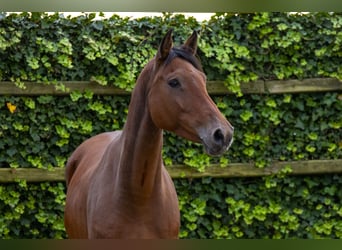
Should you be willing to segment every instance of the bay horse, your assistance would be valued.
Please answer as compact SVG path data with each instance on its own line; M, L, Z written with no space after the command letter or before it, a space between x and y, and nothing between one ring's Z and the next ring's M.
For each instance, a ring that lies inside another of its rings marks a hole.
M132 93L127 119L122 131L107 132L95 136L85 141L72 153L66 165L66 172L67 194L64 220L68 238L178 238L180 223L180 214L177 195L173 182L163 164L162 159L163 130L167 130L191 141L203 144L206 151L209 155L219 155L228 149L232 142L233 128L221 113L206 91L206 77L196 56L197 46L197 31L193 33L181 47L173 47L172 30L169 30L162 40L155 57L144 67L137 80L136 85Z

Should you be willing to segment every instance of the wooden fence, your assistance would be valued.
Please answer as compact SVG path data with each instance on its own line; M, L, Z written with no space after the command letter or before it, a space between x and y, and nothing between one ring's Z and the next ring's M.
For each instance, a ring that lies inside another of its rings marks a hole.
M199 172L195 169L182 165L171 166L167 168L172 178L199 178L208 176L213 177L227 178L236 177L256 177L280 174L284 168L291 169L289 175L300 175L323 174L342 173L342 159L335 160L317 160L301 161L273 162L270 167L262 168L256 168L253 163L232 163L223 168L217 165L212 165L206 168L204 172ZM242 92L248 94L269 94L292 93L322 92L333 91L342 91L342 83L340 80L331 78L316 78L312 79L277 81L259 81L251 83L245 83L241 84ZM82 92L89 90L98 95L129 95L130 93L112 86L102 86L93 82L77 81L79 82L62 82L66 88L66 92L56 89L55 85L32 83L26 81L24 89L18 88L13 82L0 82L0 95L27 96L50 95L66 95L75 90ZM25 180L29 182L58 181L64 181L64 168L53 168L49 170L33 168L0 168L0 183L4 183L13 182L17 180ZM225 95L230 93L221 81L209 81L207 84L208 92L212 95Z
M292 93L319 92L336 91L342 91L342 83L340 80L333 78L311 78L313 79L295 80L283 80L263 81L259 81L241 84L241 89L244 94L269 94ZM130 92L111 86L103 86L94 82L86 81L69 81L65 82L61 82L66 87L66 91L58 90L54 84L43 84L28 82L24 82L25 88L19 88L12 82L0 82L0 95L34 96L41 95L67 95L71 92L77 90L81 92L88 90L97 95L129 95ZM212 95L220 95L231 94L224 85L223 81L208 81L207 86L208 92Z
M290 167L293 170L288 175L305 175L342 173L342 159L335 160L316 160L304 161L282 162L274 162L270 167L262 168L256 168L253 163L233 163L224 168L217 165L212 165L206 168L204 172L198 172L198 170L182 165L178 165L167 167L167 169L172 178L199 178L204 177L223 178L246 177L257 177L275 175L281 173L282 169ZM0 183L6 183L13 182L17 180L26 180L27 182L60 181L64 181L64 176L65 168L52 168L51 170L32 168L0 168Z

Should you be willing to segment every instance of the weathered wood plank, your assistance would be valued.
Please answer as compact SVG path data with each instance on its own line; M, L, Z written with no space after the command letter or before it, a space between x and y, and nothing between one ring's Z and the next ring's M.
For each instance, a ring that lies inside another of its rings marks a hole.
M181 166L169 167L167 168L172 178L193 178L210 177L228 178L239 177L256 177L267 176L279 173L282 169L286 167L290 167L293 171L289 175L302 175L342 173L342 158L337 160L320 160L300 161L278 162L274 162L270 167L262 168L257 168L251 163L236 163L230 164L226 167L223 168L219 166L215 165L210 166L204 170L206 172L199 172L196 170L185 166Z
M195 169L182 165L178 165L166 167L172 178L200 178L204 177L223 178L250 177L257 177L273 175L279 173L285 167L289 167L293 170L289 175L306 175L327 174L331 174L335 173L342 174L342 159L335 160L314 160L306 161L274 162L270 167L264 168L257 168L251 163L233 163L223 168L219 166L215 165L206 168L205 172L199 172ZM51 170L38 169L34 168L18 168L14 169L10 168L0 168L0 183L9 183L20 179L29 182L42 182L46 181L50 182L57 181L64 181L64 168L55 168Z
M342 91L342 81L334 78L311 78L313 79L295 80L272 81L265 81L265 91L272 94L289 93L293 93L316 92L338 91Z
M55 168L51 170L32 168L0 168L0 183L7 183L14 182L17 180L25 180L28 182L41 182L45 181L49 182L58 181L64 181L64 175L65 169L63 168Z
M25 82L25 89L18 88L14 83L10 82L0 82L0 95L6 95L27 96L50 95L67 95L72 92L77 90L83 93L87 90L89 90L95 94L102 95L129 95L130 92L117 88L113 86L104 86L100 85L95 82L79 81L69 81L61 83L66 87L66 91L58 90L55 85L51 84L38 83L30 82Z
M241 91L246 94L260 94L265 93L264 81L254 81L256 82L241 83L240 88L241 86ZM207 89L209 94L214 95L221 95L232 94L232 92L228 90L223 81L208 81L207 84Z
M0 95L34 96L41 95L67 95L71 92L77 90L81 92L88 90L98 95L128 95L131 93L113 86L103 86L94 82L84 81L65 81L67 82L62 82L65 86L67 90L65 92L60 90L53 84L45 84L41 83L25 82L25 89L18 88L13 82L0 82ZM267 81L258 81L247 83L241 83L241 89L243 93L248 94L259 93L257 94L269 93L273 94L286 93L316 92L329 91L342 91L342 81L331 78L311 78L313 79L295 80ZM231 94L222 81L208 81L207 86L208 92L213 95L222 95Z
M304 161L282 162L274 163L273 167L276 172L278 170L276 169L281 169L286 166L290 166L293 170L291 174L296 175L315 174L325 174L342 173L342 159L337 159L335 160L316 160Z

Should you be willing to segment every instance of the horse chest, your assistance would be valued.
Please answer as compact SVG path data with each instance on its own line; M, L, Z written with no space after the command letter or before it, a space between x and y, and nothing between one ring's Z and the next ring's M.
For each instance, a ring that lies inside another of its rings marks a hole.
M180 223L178 206L174 206L170 203L167 202L162 204L157 202L155 198L150 201L154 204L145 203L147 204L134 204L130 202L117 200L116 202L109 202L99 201L98 204L102 204L101 207L95 206L88 213L88 230L89 238L177 238L179 230ZM91 214L92 211L96 212ZM103 207L102 205L106 203Z

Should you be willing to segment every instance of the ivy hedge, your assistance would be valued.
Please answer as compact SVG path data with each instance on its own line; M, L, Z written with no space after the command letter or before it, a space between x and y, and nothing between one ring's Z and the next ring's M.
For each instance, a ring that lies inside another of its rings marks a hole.
M286 161L320 159L342 159L342 116L342 93L335 92L303 94L255 95L242 95L238 84L261 79L298 79L318 77L335 77L342 80L341 58L342 54L342 13L320 13L298 14L280 13L216 14L209 21L199 22L192 18L165 13L162 17L147 17L134 20L117 16L102 20L95 20L95 13L72 18L58 14L32 13L10 14L1 13L0 20L0 81L13 81L20 88L25 88L25 81L53 84L58 89L66 89L60 81L91 80L103 85L112 84L122 89L131 90L141 69L154 54L163 35L171 26L175 29L175 43L179 44L195 29L200 30L199 55L209 80L222 80L235 95L213 96L219 108L235 127L235 141L230 151L220 158L212 158L204 154L201 146L186 141L165 131L163 155L166 165L185 164L202 172L211 163L220 163L224 168L231 162L253 162L258 168L267 168L273 160ZM302 176L292 177L285 175L292 170L290 166L279 175L261 178L215 179L174 179L179 198L182 217L181 238L342 238L342 175ZM63 168L70 153L86 138L102 132L122 128L127 114L129 96L97 96L90 92L73 91L69 96L0 96L0 167L23 168ZM12 184L1 184L0 189L0 208L4 216L0 216L0 238L65 238L63 219L65 196L65 183L29 183L19 180Z

